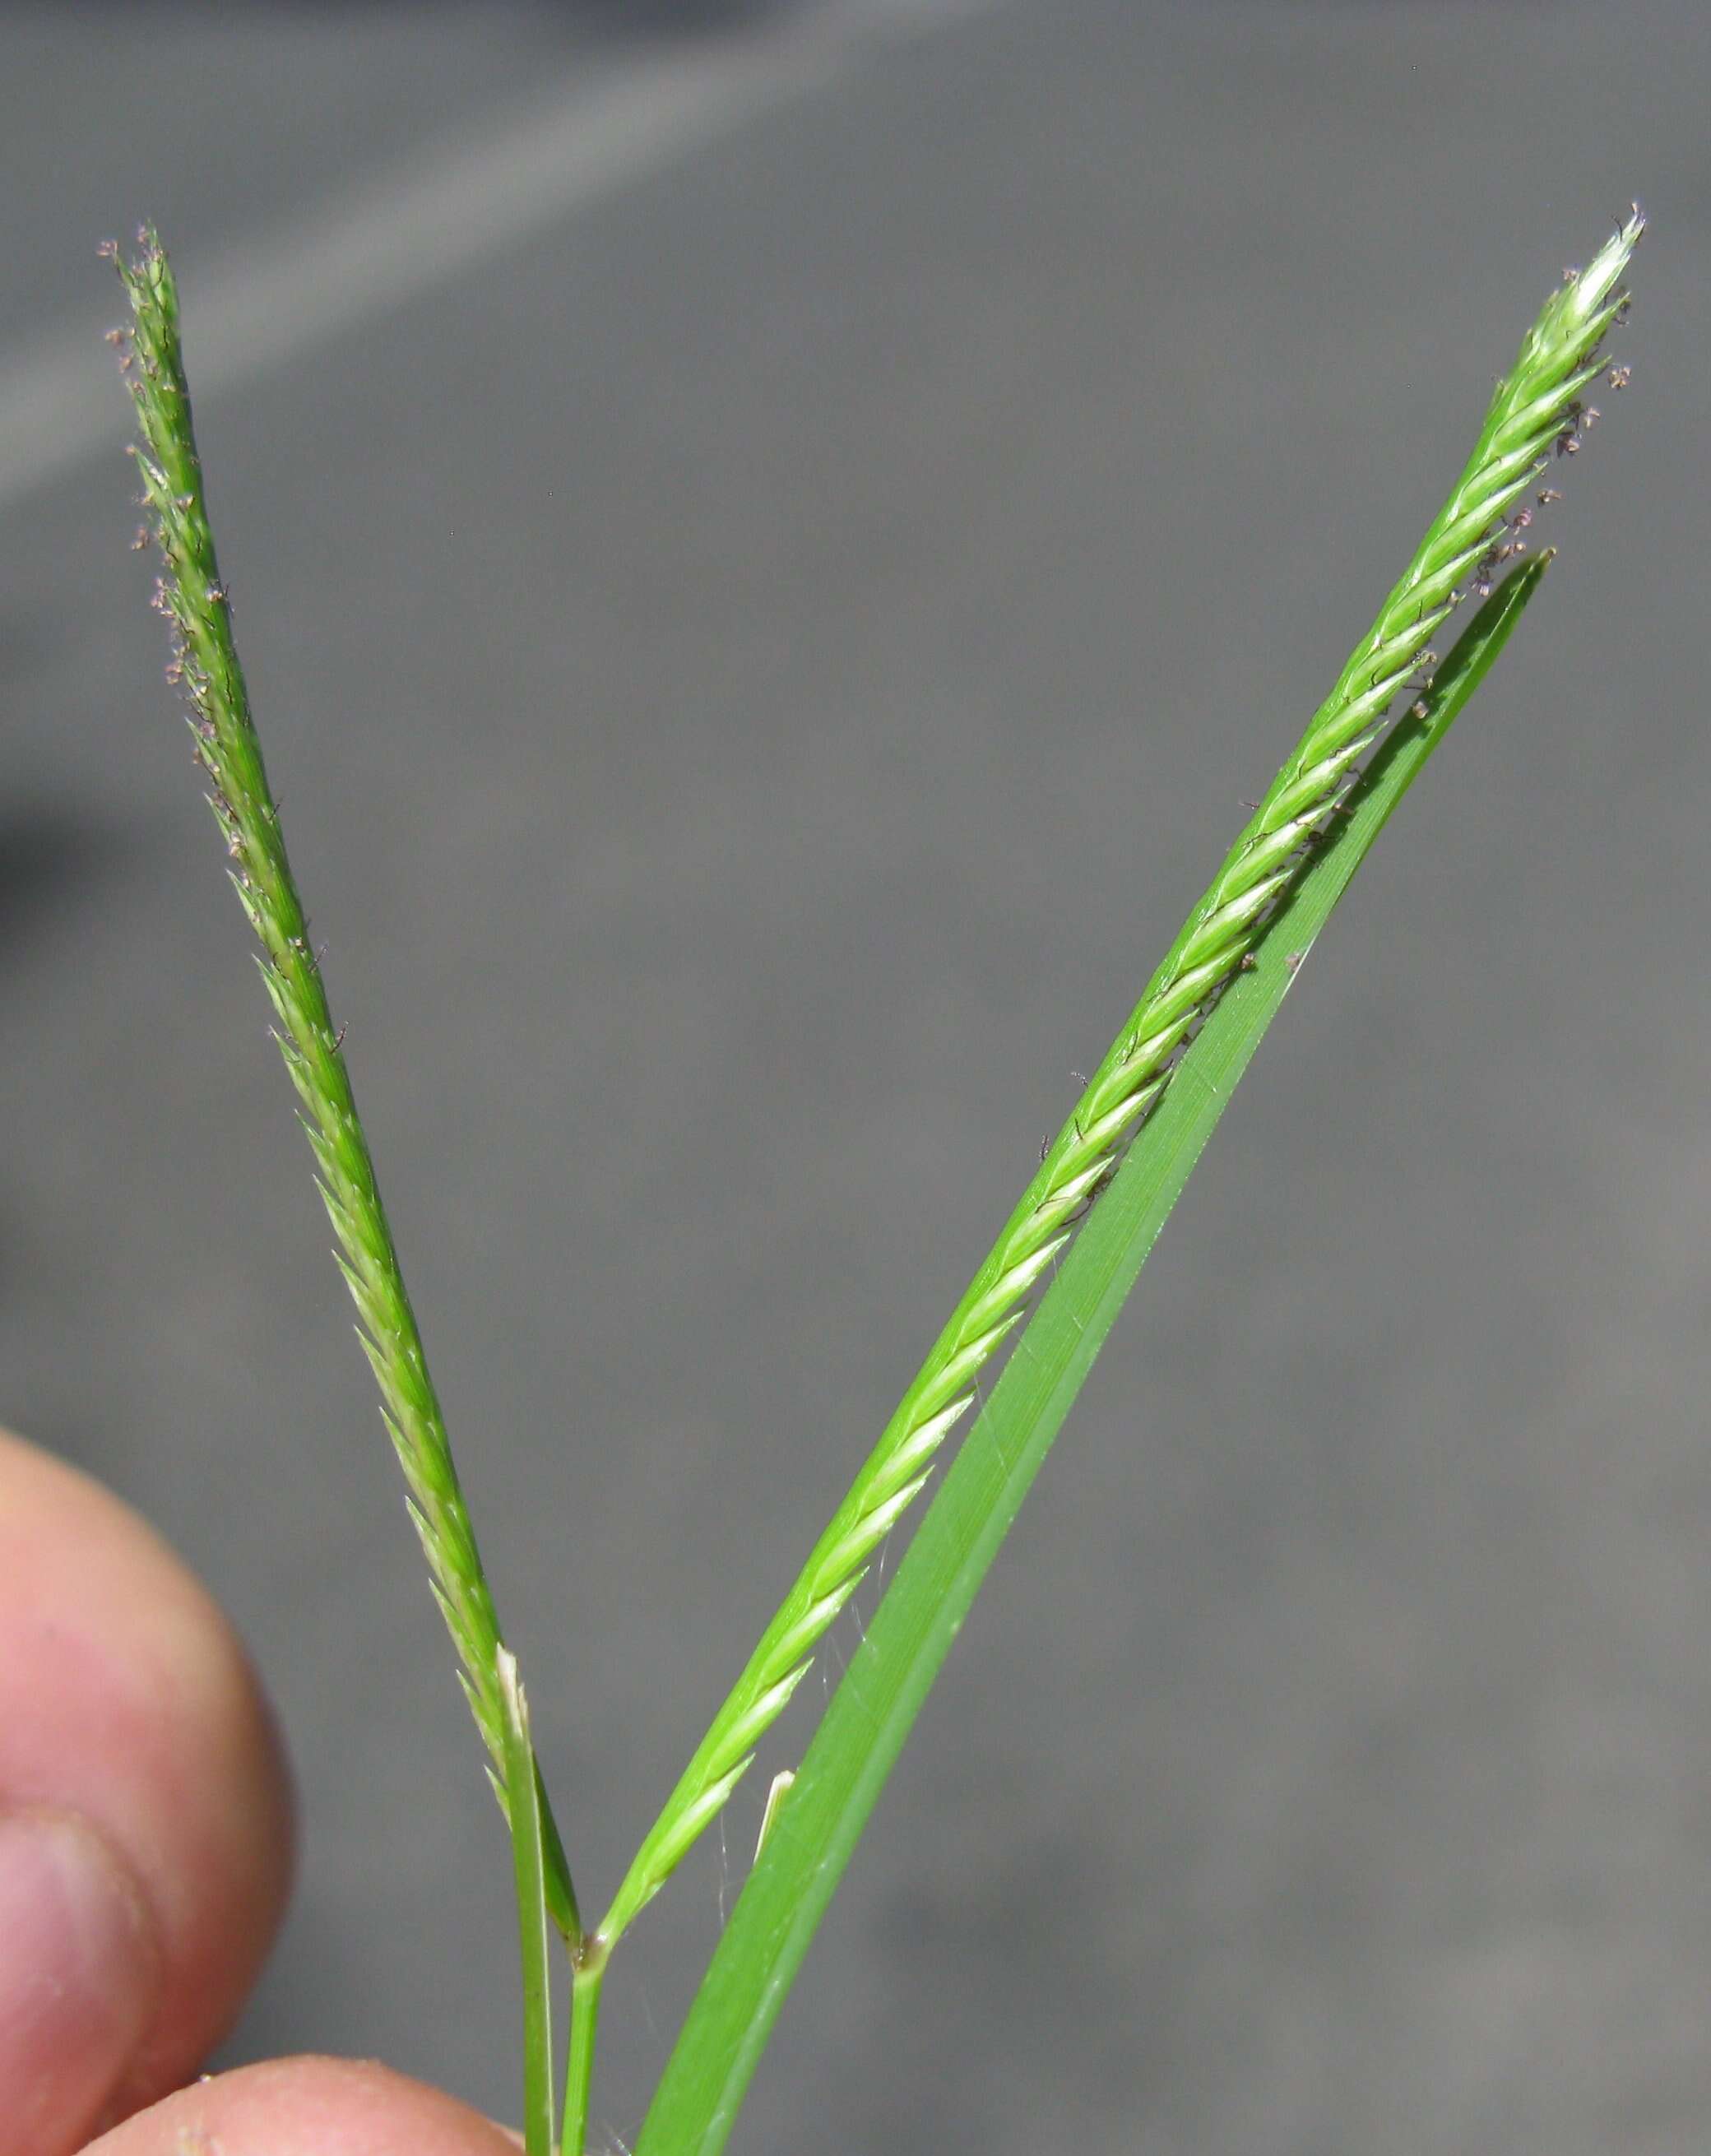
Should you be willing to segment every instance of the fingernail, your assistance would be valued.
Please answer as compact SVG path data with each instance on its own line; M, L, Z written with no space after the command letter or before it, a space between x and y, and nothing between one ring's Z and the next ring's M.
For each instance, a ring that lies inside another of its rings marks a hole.
M54 2156L78 2147L104 2110L138 2046L149 2017L156 1958L146 1912L128 1871L103 1837L79 1817L44 1810L22 1810L0 1817L0 2156Z

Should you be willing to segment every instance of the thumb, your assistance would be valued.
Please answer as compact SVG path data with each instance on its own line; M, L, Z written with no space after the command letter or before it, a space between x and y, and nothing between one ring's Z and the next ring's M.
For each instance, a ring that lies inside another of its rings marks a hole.
M509 2133L450 2097L373 2062L300 2056L247 2067L181 2090L89 2144L84 2156L517 2156L518 2141Z
M255 1677L231 1629L208 1596L157 1536L110 1492L33 1447L0 1433L0 2156L64 2156L94 2130L184 2082L236 2014L279 1919L290 1877L290 1804L282 1754Z

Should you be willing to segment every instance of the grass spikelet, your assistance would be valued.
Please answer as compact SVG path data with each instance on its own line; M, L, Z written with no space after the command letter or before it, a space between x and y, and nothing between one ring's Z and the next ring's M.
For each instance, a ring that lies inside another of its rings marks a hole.
M861 1581L870 1553L927 1480L937 1450L974 1401L976 1378L1025 1316L1030 1294L1114 1170L1138 1126L1163 1096L1201 1022L1251 953L1410 676L1435 665L1429 640L1467 593L1485 597L1508 562L1525 552L1534 510L1520 501L1556 458L1575 454L1591 417L1580 396L1601 370L1600 341L1626 304L1619 281L1645 225L1637 207L1584 272L1570 275L1546 304L1493 398L1474 450L1443 508L1118 1036L773 1619L635 1856L596 1936L607 1949L653 1895L744 1770L758 1741L805 1671L817 1641Z
M299 1101L342 1270L357 1312L358 1333L380 1391L383 1416L408 1486L410 1510L461 1668L464 1686L506 1807L506 1717L499 1673L501 1631L347 1073L290 867L250 710L206 508L178 338L177 290L154 230L144 228L134 263L110 249L131 306L131 328L113 333L125 378L136 404L145 443L136 453L151 530L162 560L153 603L172 626L175 652L168 674L186 695L197 762L206 777L239 901L261 946L257 963L278 1024L275 1036ZM549 1813L545 1822L552 1917L568 1937L579 1937L574 1897Z

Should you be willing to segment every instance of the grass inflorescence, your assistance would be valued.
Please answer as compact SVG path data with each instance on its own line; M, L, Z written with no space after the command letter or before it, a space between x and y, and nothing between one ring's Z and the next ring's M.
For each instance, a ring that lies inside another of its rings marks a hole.
M141 537L158 546L162 565L153 603L172 627L175 649L168 673L185 695L198 762L230 860L230 880L261 947L257 963L277 1020L275 1036L299 1100L342 1269L358 1313L358 1335L378 1383L383 1419L408 1485L409 1512L427 1561L433 1590L456 1649L461 1683L487 1752L496 1792L507 1811L506 1719L499 1672L501 1632L389 1226L305 913L295 885L233 635L229 598L217 562L180 350L177 289L153 228L144 227L133 263L110 247L131 306L131 325L112 334L140 418L144 444L135 451L149 521ZM550 1874L554 1918L570 1937L581 1933L567 1866L549 1825Z
M137 454L149 527L162 562L155 600L175 633L172 665L259 963L388 1429L409 1489L409 1506L514 1845L525 1983L526 2120L529 2156L583 2152L604 1970L613 1946L727 1799L883 1541L924 1488L946 1444L1060 1260L1066 1270L989 1404L989 1420L1034 1352L1044 1391L1014 1422L1012 1510L1092 1359L1092 1331L1067 1361L1052 1344L1055 1306L1080 1273L1102 1277L1099 1324L1107 1326L1141 1260L1107 1253L1143 1170L1153 1178L1144 1204L1169 1210L1211 1125L1194 1134L1184 1103L1236 1081L1287 984L1262 941L1278 918L1323 920L1421 757L1403 729L1375 749L1400 698L1433 739L1477 687L1539 582L1537 562L1514 574L1554 460L1574 456L1595 413L1583 395L1604 367L1600 343L1627 304L1620 281L1644 226L1637 208L1583 273L1569 275L1526 336L1456 487L1103 1058L641 1843L599 1927L586 1934L531 1743L526 1697L503 1640L289 861L249 709L206 509L179 346L174 280L152 228L132 263L111 252L131 305L131 327L115 333L145 439ZM790 1907L768 1914L751 1948L736 1921L721 1956L748 1958L724 1995L744 2026L722 2033L701 2065L699 2036L674 2059L659 2118L696 2117L695 2147L718 2147L779 1996L890 1759L834 1735L847 1753L841 1787L804 1762L805 1803L781 1776L768 1807L763 1871L792 1880ZM898 1744L926 1685L1003 1532L990 1491L938 1532L947 1489L916 1544L968 1543L956 1576L905 1563L927 1583L895 1584L876 1623L914 1639L886 1743ZM569 1943L574 1979L562 2118L556 2123L545 1914ZM1432 688L1431 639L1467 593L1488 599ZM1092 1234L1070 1245L1144 1127L1146 1132ZM1225 1060L1204 1087L1171 1085L1189 1056ZM691 2024L726 2010L704 1991ZM962 1479L979 1447L966 1448L950 1480Z
M778 1610L645 1839L598 1932L610 1942L657 1891L746 1770L758 1743L809 1668L814 1648L862 1580L868 1558L922 1489L942 1446L973 1404L978 1378L1026 1315L1030 1294L1066 1247L1143 1119L1157 1106L1198 1025L1252 949L1412 675L1432 663L1429 641L1468 590L1487 594L1501 565L1524 551L1534 505L1523 504L1555 457L1575 451L1588 414L1581 393L1603 371L1598 346L1626 303L1619 281L1645 225L1637 207L1591 264L1552 295L1495 393L1476 447L1451 495L1098 1068Z

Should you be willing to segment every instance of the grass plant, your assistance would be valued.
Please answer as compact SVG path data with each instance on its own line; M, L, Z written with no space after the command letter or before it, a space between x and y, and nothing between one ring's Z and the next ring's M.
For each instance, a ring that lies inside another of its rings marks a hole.
M1540 585L1549 556L1528 557L1528 534L1556 462L1579 450L1606 334L1627 306L1621 280L1644 224L1636 208L1586 269L1553 293L1497 390L1472 454L1440 514L1128 1017L645 1834L599 1923L585 1928L531 1740L526 1697L499 1625L266 779L213 547L178 341L177 290L157 236L146 227L135 260L116 259L132 316L116 337L141 419L142 496L162 565L156 602L174 629L173 662L239 899L261 946L258 959L408 1498L513 1845L524 1989L524 2123L528 2156L583 2156L604 1972L613 1948L725 1803L887 1535L907 1514L1006 1348L1002 1373L913 1541L794 1779L775 1784L757 1858L654 2099L637 2156L706 2156L722 2147L795 1969L944 1654L1160 1228L1313 940L1389 815L1487 673ZM563 2103L552 2071L549 1923L563 1936L573 1982ZM1441 668L1430 643L1468 594L1483 602Z

